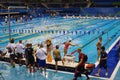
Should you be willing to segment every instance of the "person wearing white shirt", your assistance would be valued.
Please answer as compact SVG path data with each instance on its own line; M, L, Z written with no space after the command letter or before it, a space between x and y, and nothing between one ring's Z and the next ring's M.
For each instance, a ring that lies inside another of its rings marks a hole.
M15 53L14 55L15 51L15 45L13 37L10 41L11 42L7 44L9 45L6 46L7 51L10 55L10 62L12 67L15 67Z
M43 67L45 72L46 70L46 60L47 52L45 48L43 48L43 44L40 44L40 47L38 51L37 49L36 55L38 59L38 65L40 68L40 69L42 73L42 69Z
M19 65L21 66L22 55L25 47L22 43L22 40L19 40L19 43L17 43L15 49L17 56L18 62L19 60Z

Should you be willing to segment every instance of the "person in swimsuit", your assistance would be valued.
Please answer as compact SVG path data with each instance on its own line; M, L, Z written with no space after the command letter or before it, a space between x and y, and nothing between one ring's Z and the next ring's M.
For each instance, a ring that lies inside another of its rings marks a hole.
M45 43L46 43L47 56L47 62L52 62L52 57L51 52L53 47L51 38L48 38Z
M64 56L68 55L67 54L67 53L69 46L77 46L77 44L73 44L71 43L72 39L69 39L66 43L65 41L64 48Z
M53 49L53 54L55 62L55 68L57 73L58 65L58 61L62 61L63 66L64 64L64 62L61 58L61 53L59 49L59 45L56 45L56 49L54 51Z
M98 54L98 58L96 59L99 59L101 51L102 39L100 36L99 40L96 45Z
M47 50L48 51L46 52L51 54L52 46L52 41L50 37L49 39L47 39L45 43L46 43Z

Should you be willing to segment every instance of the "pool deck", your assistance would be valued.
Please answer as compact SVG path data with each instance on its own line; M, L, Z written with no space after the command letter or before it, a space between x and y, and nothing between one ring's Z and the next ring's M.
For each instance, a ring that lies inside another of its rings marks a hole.
M108 68L108 76L105 76L106 70L104 69L101 70L100 77L99 78L109 79L110 80L114 80L115 74L116 74L119 67L120 63L118 55L117 47L119 43L120 37L119 37L107 51L106 51L108 54L107 64ZM96 72L97 73L99 66L98 62L94 63L96 64L96 68L94 69L90 75L95 77Z
M120 36L106 51L108 54L107 64L108 68L108 76L105 76L106 70L104 69L101 70L100 77L98 77L96 78L107 79L113 80L115 76L115 74L116 74L119 67L120 63L118 55L117 47L120 41L119 42L120 38ZM71 63L67 63L63 66L61 61L58 63L59 65L58 69L63 71L74 72L75 67L77 64L77 62ZM96 68L95 66L95 70L94 68L93 70L90 74L91 77L97 77L94 75L97 73L99 65L99 64L98 60L95 64ZM51 68L54 69L55 61L54 63L54 59L52 62L48 62L46 63L50 66L47 66Z
M101 70L100 77L96 77L95 74L97 73L99 65L97 60L96 64L95 62L95 67L96 65L95 69L92 69L94 70L90 73L90 77L98 78L103 79L108 79L113 80L115 76L115 74L116 74L119 67L120 63L118 56L117 48L118 42L119 44L120 37L119 37L106 52L108 53L107 66L108 64L108 76L105 76L105 70L103 69ZM62 71L73 72L74 72L75 68L75 67L77 64L77 62L65 62L65 64L64 66L60 60L58 63L58 70ZM55 67L55 62L53 59L52 62L47 62L47 68L49 69L53 69L54 71ZM9 55L6 55L4 59L2 60L5 61L9 62L10 60L9 59ZM23 62L25 65L25 60L23 57ZM17 61L16 62L17 64Z

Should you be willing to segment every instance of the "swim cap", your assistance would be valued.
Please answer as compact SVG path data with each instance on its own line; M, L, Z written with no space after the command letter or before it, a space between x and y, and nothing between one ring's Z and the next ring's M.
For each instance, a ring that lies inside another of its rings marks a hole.
M70 41L73 39L69 38Z

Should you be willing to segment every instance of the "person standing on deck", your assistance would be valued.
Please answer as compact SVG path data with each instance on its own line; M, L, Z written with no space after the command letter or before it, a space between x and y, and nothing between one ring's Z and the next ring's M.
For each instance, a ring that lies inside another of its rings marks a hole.
M79 61L76 67L75 66L75 71L73 80L77 80L78 77L82 77L81 76L82 73L86 75L87 79L87 80L91 80L90 79L87 73L85 73L85 60L84 62L85 57L84 52L83 54L81 48L78 48L77 51L79 54L79 58L78 56Z
M102 41L102 37L100 37L99 40L96 45L97 49L98 55L97 59L99 59L101 51Z
M42 72L43 72L42 68L44 68L44 72L46 72L46 62L47 52L45 48L44 48L42 43L41 45L40 43L39 48L36 52L36 56L38 59L38 65L41 71Z
M17 55L18 60L20 67L22 65L21 61L22 59L23 51L25 48L26 47L22 44L22 40L19 40L19 43L16 44L15 51Z
M28 42L27 47L25 50L25 53L27 57L28 62L27 65L28 69L30 73L32 72L36 72L35 67L35 60L33 54L34 56L34 51L32 47L32 45L33 44L29 43Z
M13 37L10 41L10 43L8 43L7 48L6 46L7 51L10 55L10 62L12 67L14 68L15 66L15 45Z
M49 38L45 41L46 45L47 55L47 60L48 62L52 62L52 57L51 52L53 47L52 40L53 39Z
M64 48L64 56L66 56L68 51L69 46L79 46L77 44L73 44L71 43L72 39L69 39L66 43L65 41Z
M55 61L55 68L57 73L58 65L58 61L62 61L63 66L64 64L64 62L61 58L61 53L59 49L59 47L60 46L56 45L56 49L54 51L53 49L53 54Z
M102 50L100 56L99 66L98 73L97 72L96 76L100 76L101 69L102 67L106 69L106 71L105 75L108 76L108 72L107 63L107 54L105 50L105 47L103 46L102 45L101 50Z

